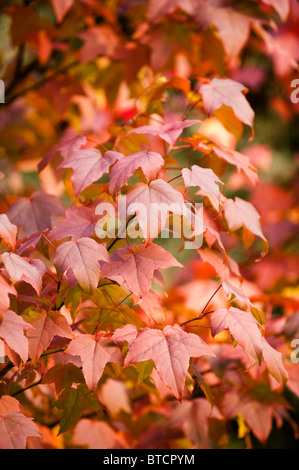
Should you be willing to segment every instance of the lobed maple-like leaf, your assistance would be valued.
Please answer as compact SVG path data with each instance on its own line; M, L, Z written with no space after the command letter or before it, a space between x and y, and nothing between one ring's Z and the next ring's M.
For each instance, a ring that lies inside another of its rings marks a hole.
M23 407L21 405L14 397L7 395L3 395L0 399L0 416L2 417L10 411L21 412Z
M213 78L209 83L205 83L200 86L199 91L202 95L204 106L204 108L208 115L211 115L212 113L223 105L231 107L239 120L251 127L253 126L254 112L244 95L246 88L243 84L227 78L223 79Z
M288 379L288 373L284 366L281 353L277 351L269 344L267 340L263 336L262 341L262 352L267 368L271 374L276 380L278 382L284 385Z
M52 241L60 240L67 237L71 237L73 241L75 241L83 237L90 237L94 233L95 227L94 212L88 207L80 206L78 207L70 207L66 209L66 218L58 223L48 234L48 238Z
M56 217L64 216L65 210L60 201L53 195L43 193L38 191L34 193L28 198L22 197L12 204L6 213L12 223L23 228L24 232L28 237L37 232L40 232L47 228L51 228Z
M162 156L156 152L142 150L142 151L128 155L118 160L112 168L110 176L109 188L111 193L115 193L119 191L122 186L127 183L128 180L138 168L141 168L148 182L149 182L155 179L159 170L164 163L164 160Z
M1 262L2 261L9 276L13 284L15 284L18 282L23 281L30 284L35 290L39 295L42 285L42 277L45 273L46 269L42 261L38 259L35 259L30 261L25 258L13 253L4 252L0 257Z
M48 347L55 335L65 338L73 339L73 334L71 328L62 314L58 312L39 312L31 310L25 317L27 323L31 325L34 328L27 332L27 338L29 346L29 353L35 367L40 356Z
M186 217L189 222L194 226L196 221L196 218L189 208L184 203L184 199L182 194L165 181L161 179L156 179L148 185L143 183L137 183L132 190L126 194L125 201L126 206L125 209L127 214L135 214L141 230L144 237L147 241L156 238L165 227L170 212ZM198 225L201 229L202 224L198 223Z
M133 134L134 133L147 135L152 136L158 136L172 146L173 146L182 132L184 128L203 122L200 120L186 120L184 121L179 121L172 123L163 124L160 126L146 125L135 128L128 132L127 135Z
M267 241L262 231L259 214L251 203L237 197L234 199L236 200L228 199L224 202L223 207L224 213L230 230L234 231L237 230L243 226L245 226L250 232L259 237L267 243Z
M109 262L109 256L105 247L101 245L91 238L84 237L74 241L65 242L58 247L55 254L54 261L58 274L62 276L67 270L71 270L77 281L82 288L89 291L96 290L100 275L100 267L99 260Z
M243 415L245 420L257 438L262 442L266 441L271 431L273 409L273 405L262 403L252 397L251 392L240 388L240 390L233 390L225 394L222 404L222 410L226 419L232 419L239 414Z
M86 188L99 179L106 173L108 173L110 166L114 164L118 159L123 157L122 153L111 151L106 151L103 156L100 151L94 148L78 148L71 151L68 155L58 167L58 168L71 168L73 171L71 179L76 197Z
M76 356L81 356L83 374L87 385L89 389L94 390L97 386L98 381L101 377L105 367L108 362L122 363L122 356L120 350L114 346L110 346L106 338L102 337L95 338L93 335L87 334L82 334L73 339L67 348L66 353Z
M11 223L11 222L6 214L0 214L0 239L1 237L12 247L10 248L14 249L16 244L17 226Z
M208 168L202 168L196 165L192 165L191 170L185 167L182 171L184 182L186 188L199 186L199 187L208 194L215 198L219 204L220 198L220 190L218 184L224 184L213 171L212 169Z
M224 308L217 310L211 314L210 321L212 337L216 335L222 331L228 329L236 342L242 346L249 356L251 356L256 362L260 363L262 355L262 336L257 321L250 312L244 311L234 307L230 307L228 310Z
M84 382L84 378L81 370L72 363L68 363L64 364L60 363L49 369L43 377L42 382L46 384L54 383L57 395L59 395L62 390L66 389L70 389L74 382L78 384Z
M40 438L41 434L37 426L33 421L33 419L26 416L21 413L14 411L9 411L2 417L0 417L0 449L25 449L27 437L31 436Z
M24 334L24 330L28 330L33 328L29 323L25 322L23 318L12 311L8 310L3 317L2 321L0 325L0 338L5 341L10 348L18 354L24 363L27 361L29 353L28 352L28 339Z
M179 325L172 326L168 325L161 330L148 328L140 329L135 339L129 343L129 348L126 356L124 365L126 367L135 362L145 361L151 359L154 363L161 379L170 389L175 396L180 400L182 399L186 376L189 365L190 357L199 357L207 355L215 356L213 350L198 336L192 333L187 333L181 329Z
M182 267L181 263L176 260L173 255L158 245L152 244L148 246L139 245L132 249L127 247L116 249L112 254L110 258L111 264L104 265L102 269L102 275L110 279L114 279L117 276L122 276L128 288L139 298L144 296L149 291L155 270L177 266Z

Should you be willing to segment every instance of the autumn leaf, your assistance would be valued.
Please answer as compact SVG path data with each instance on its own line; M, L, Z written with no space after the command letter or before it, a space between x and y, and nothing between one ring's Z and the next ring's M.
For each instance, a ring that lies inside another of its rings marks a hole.
M42 261L38 259L34 259L31 261L24 257L19 256L14 253L6 253L1 254L0 259L3 263L8 274L13 284L23 281L30 284L35 290L39 294L41 290L42 284L42 278L44 274L46 269Z
M34 328L28 331L26 336L29 344L29 355L35 366L40 356L48 347L55 336L59 336L64 338L73 339L73 334L71 328L63 315L59 312L40 312L32 310L31 311L23 315L24 320Z
M9 295L17 296L17 293L14 287L8 284L6 280L1 276L0 277L0 288L1 292L0 301L0 317L9 309L10 303L10 299Z
M73 241L77 240L84 237L90 237L94 233L95 227L94 212L88 207L80 206L78 207L70 207L66 209L66 218L59 222L48 234L48 238L52 241L60 240L67 237L71 237Z
M27 437L32 436L41 438L40 432L37 426L33 421L33 419L26 416L21 413L14 411L8 411L4 417L0 417L0 449L25 449Z
M98 244L95 240L85 237L84 237L74 241L65 242L58 247L54 259L54 263L59 274L61 276L69 269L72 271L77 281L82 288L89 291L96 290L100 275L100 269L99 260L109 262L109 256L105 246Z
M0 214L0 237L1 237L10 245L12 249L14 249L16 244L17 226L11 223L9 219L6 214Z
M194 120L176 121L178 122L162 124L161 126L156 125L156 126L151 125L141 126L133 129L127 133L127 135L136 134L142 134L152 136L158 136L173 147L178 138L181 134L184 128L189 127L195 124L201 123L202 121L195 119Z
M110 166L114 164L118 159L122 157L122 153L111 151L107 151L102 155L100 151L94 148L79 148L71 151L67 157L63 161L58 168L71 168L73 171L71 179L76 197L85 189L97 180L101 178L104 174L109 172Z
M135 339L129 343L129 349L125 359L125 368L135 362L140 362L152 359L161 379L178 399L182 399L186 376L189 365L190 357L199 357L207 355L215 356L213 350L198 336L194 334L185 332L177 325L172 326L167 325L163 330L144 328L139 331Z
M119 364L122 362L122 356L118 348L109 345L107 339L100 337L96 338L89 334L84 334L76 337L69 345L66 351L66 353L76 356L81 356L83 374L87 385L89 389L94 390L97 386L98 382L101 377L105 367L108 362L115 362Z
M220 190L218 184L224 184L210 168L202 168L196 165L192 165L191 170L185 167L182 171L184 182L186 188L193 187L199 187L208 194L215 198L219 204L220 198Z
M160 168L164 164L164 160L161 155L156 152L146 151L144 150L139 152L132 154L118 160L112 168L110 176L109 188L111 193L117 193L123 185L127 183L128 179L132 176L136 169L141 168L148 182L156 178L157 173Z
M231 306L228 310L224 308L219 309L212 313L210 318L211 330L212 335L215 336L223 330L228 329L233 337L234 340L244 348L248 355L252 357L256 362L260 363L262 355L262 336L258 326L258 323L251 313Z
M127 247L116 249L112 254L110 258L111 264L104 265L102 269L102 275L110 279L114 279L117 276L121 276L129 289L139 298L147 294L151 286L151 282L153 278L154 271L163 268L168 268L177 266L179 267L183 266L174 258L172 254L155 244L148 245L150 246L139 245L132 249Z
M43 193L39 191L34 193L28 198L22 197L12 204L6 213L11 222L16 225L22 227L27 237L37 232L40 232L47 228L51 228L56 218L64 215L65 209L57 198L53 195Z
M14 312L9 309L4 316L0 325L0 336L7 344L10 348L18 354L24 363L27 361L29 352L28 351L28 339L24 334L24 330L28 330L33 328L30 324L24 321L22 317L18 315Z
M263 240L265 248L269 245L262 231L260 219L260 216L257 211L251 203L237 197L234 199L236 200L228 199L224 202L223 207L224 214L228 224L230 230L233 231L237 230L242 227L246 227L250 232L259 237Z
M70 389L73 383L79 384L84 382L84 378L81 370L72 363L68 363L64 364L60 363L61 364L57 364L48 370L44 376L43 375L42 383L48 384L54 382L57 395L59 395L62 390L66 389Z
M199 91L202 95L205 110L209 116L216 110L222 106L223 104L232 108L237 118L242 122L251 127L253 126L254 112L244 95L246 87L240 83L227 78L223 79L213 78L209 83L200 84Z
M271 374L276 380L278 382L284 385L288 379L288 373L284 366L282 358L282 354L274 349L268 342L264 336L262 339L262 352L267 368Z

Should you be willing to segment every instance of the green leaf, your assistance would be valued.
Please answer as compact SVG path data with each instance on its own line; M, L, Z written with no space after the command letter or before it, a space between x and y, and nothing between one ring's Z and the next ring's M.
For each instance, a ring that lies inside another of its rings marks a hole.
M149 377L151 373L154 366L154 364L152 360L146 360L148 361L144 361L137 363L136 370L137 368L138 378L138 384L142 383L145 379Z
M55 404L59 409L63 409L63 413L61 418L59 431L58 435L63 433L70 429L78 422L82 415L84 411L88 410L100 413L101 409L99 404L88 389L85 384L80 384L77 388L73 388L73 387L69 390L64 390L61 394L59 400Z

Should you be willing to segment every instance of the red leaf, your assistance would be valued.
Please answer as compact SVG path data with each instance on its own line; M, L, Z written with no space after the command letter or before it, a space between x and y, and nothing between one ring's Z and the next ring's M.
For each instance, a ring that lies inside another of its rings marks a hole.
M39 295L42 285L42 277L44 274L46 269L42 261L38 259L35 259L31 261L28 261L27 258L12 253L4 252L0 257L0 259L3 263L10 277L13 284L18 282L23 281L30 284L35 290Z
M262 341L262 347L263 357L265 361L267 368L273 377L280 383L284 385L288 379L288 374L284 366L281 353L277 351L269 344L267 340L263 336Z
M34 328L26 333L29 345L29 355L35 366L40 356L49 346L54 336L58 336L71 339L74 337L71 329L64 316L57 312L40 312L30 311L28 315L26 315L26 321Z
M219 187L217 183L224 184L213 171L209 168L202 168L196 165L192 165L191 170L185 167L182 171L184 182L186 188L199 186L203 191L209 194L216 199L219 204L220 198L220 192Z
M107 339L100 337L97 339L93 336L89 334L82 334L71 341L65 353L81 357L83 374L88 387L93 390L97 387L98 382L101 377L105 367L108 362L122 363L122 355L118 348L109 345Z
M15 248L17 231L17 226L11 223L9 219L6 214L0 214L0 237L2 237L12 248L13 249Z
M104 174L109 172L109 167L124 155L120 153L112 151L107 151L103 156L99 150L92 148L76 149L71 151L58 168L72 168L73 172L71 179L74 189L75 195L78 196L80 192L89 186L95 181L101 178Z
M110 192L114 193L118 192L123 185L127 183L128 180L133 174L137 168L141 168L148 182L156 178L159 168L164 164L164 160L161 155L155 152L148 151L142 150L142 151L129 155L117 161L113 167L111 171L109 186Z
M28 198L22 197L12 204L6 213L10 220L17 226L21 226L28 237L34 233L39 232L47 228L51 228L54 221L55 221L55 217L63 216L65 211L64 208L60 202L55 196L39 192L35 192Z
M68 11L72 6L74 2L74 0L51 0L52 5L56 15L58 23L60 23L61 22Z
M129 290L131 290L136 296L141 297L145 295L149 291L154 273L154 271L163 268L168 268L176 266L181 267L183 266L174 258L172 254L155 244L148 245L150 246L138 245L133 249L126 247L115 250L110 257L111 261L111 265L104 265L102 269L102 275L110 279L114 279L115 276L122 276Z
M94 214L90 208L82 206L77 207L70 207L66 209L66 218L57 224L48 234L48 238L53 241L59 240L68 237L72 237L72 240L75 241L83 237L90 237L93 233L95 229L95 225Z
M126 134L129 135L134 133L154 136L158 136L164 140L172 146L173 146L182 132L183 129L203 121L199 120L186 120L184 121L180 121L173 123L164 124L160 126L147 125L138 127L133 129Z
M7 395L3 395L0 399L0 416L3 417L10 411L19 412L22 410L22 406L20 404L16 399L11 396Z
M191 333L186 333L177 325L172 326L168 325L162 330L146 328L139 330L135 340L130 342L128 352L125 361L125 368L135 362L139 362L152 359L155 365L161 379L178 399L182 399L186 376L189 365L190 357L200 357L206 355L215 356L213 350L196 335Z
M25 449L26 445L26 440L28 436L41 437L41 435L38 428L31 418L26 417L21 413L14 411L9 411L4 417L0 417L0 449Z
M87 445L89 449L120 449L128 447L125 442L109 425L104 422L100 421L92 421L88 419L82 418L78 423L75 428L74 433L74 443L78 445Z
M212 335L214 336L226 329L228 329L236 342L242 346L248 354L256 361L260 363L262 354L262 336L258 326L258 322L257 321L250 312L244 311L234 307L230 307L230 309L219 309L212 313L210 318L211 330Z
M222 106L223 104L232 108L237 118L242 122L251 127L253 126L254 112L248 102L243 93L246 89L246 87L240 83L230 79L222 79L214 78L208 83L202 84L199 89L199 91L202 95L205 110L209 116L216 110Z
M59 274L59 275L63 275L67 270L71 269L77 281L83 289L90 291L96 289L99 280L100 270L99 260L109 262L109 256L105 246L99 244L94 240L89 238L83 237L78 240L65 242L58 247L54 259L54 263Z
M0 298L0 317L8 310L10 305L10 301L9 294L16 295L17 295L17 293L14 287L9 285L6 281L1 275L0 277L0 289L1 293Z
M236 200L228 199L224 202L223 207L224 213L230 230L235 231L244 226L252 233L263 239L267 244L267 241L262 231L259 214L251 203L237 197L234 199Z
M24 334L24 330L30 329L33 327L24 321L22 317L18 315L14 312L9 309L4 316L2 321L0 325L0 336L7 344L10 348L18 354L24 363L28 360L28 340Z

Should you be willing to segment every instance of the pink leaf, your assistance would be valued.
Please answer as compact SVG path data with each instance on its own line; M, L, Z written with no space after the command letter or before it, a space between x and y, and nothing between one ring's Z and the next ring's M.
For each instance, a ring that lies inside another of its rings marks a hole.
M71 179L73 184L75 195L78 196L80 192L102 177L104 173L108 173L111 165L115 163L118 159L122 157L122 153L111 151L107 151L103 156L100 151L94 148L86 148L82 149L76 149L71 151L58 168L72 168L73 172Z
M26 440L28 436L41 437L41 435L38 428L31 418L25 416L21 413L14 411L9 411L4 417L0 417L0 449L25 449L26 445Z
M128 287L136 296L141 297L145 295L149 291L154 273L154 271L163 268L168 268L176 266L181 267L183 266L174 258L172 254L155 244L148 245L150 246L138 245L133 249L126 247L115 250L110 257L111 261L110 265L103 266L103 276L112 279L116 276L121 275L124 279Z
M200 357L206 355L215 356L213 350L196 335L191 333L186 333L177 325L172 326L168 325L162 330L146 328L139 330L136 339L129 344L129 350L125 359L125 368L135 362L147 361L151 359L154 363L161 379L178 399L182 399L186 376L189 365L190 357Z
M230 230L235 231L244 226L252 233L263 239L266 243L267 241L262 231L259 214L251 203L237 197L234 199L236 200L228 199L224 202L223 207L224 213Z
M109 345L107 339L103 338L96 339L95 337L89 334L82 334L72 340L65 353L76 356L81 356L83 374L88 387L93 390L97 387L98 382L101 377L107 362L122 363L122 356L120 351L118 348Z
M262 336L258 326L258 323L251 313L239 309L231 306L229 310L223 308L217 310L211 314L210 320L212 337L216 335L222 331L228 329L236 342L242 346L248 354L256 361L260 363L262 354Z
M242 122L251 127L253 126L254 112L245 97L243 92L246 91L246 87L240 83L230 79L222 79L214 78L207 84L202 84L199 89L199 91L202 95L205 110L209 116L216 110L222 106L223 104L232 108L237 118Z
M6 342L9 347L19 355L24 363L28 360L28 340L24 334L24 330L33 328L32 326L24 321L23 318L18 315L15 312L8 310L4 316L1 324L0 325L0 337Z
M263 357L265 361L267 367L272 376L280 383L284 385L288 379L288 374L284 366L282 359L282 354L274 349L263 336L262 341L262 345Z
M237 168L239 172L242 171L251 182L254 185L256 185L258 181L258 177L256 168L252 165L251 165L249 157L235 150L229 148L222 145L223 146L213 146L213 150L218 157L223 159L229 163L229 164L233 165Z
M3 395L0 399L0 416L3 417L10 411L19 412L22 410L22 406L20 404L16 399L11 396L7 395Z
M37 259L31 260L33 261L28 261L27 258L11 253L6 252L1 255L0 259L3 263L8 273L13 284L15 284L18 282L23 281L30 284L35 290L39 295L42 285L42 277L46 269L44 265L41 260Z
M164 124L161 126L146 125L135 128L128 132L127 135L133 134L134 133L147 135L158 136L164 140L172 146L173 146L183 130L185 128L198 123L203 122L199 120L186 120L184 121L180 121L173 123Z
M156 179L148 185L141 183L137 183L133 189L126 196L126 210L127 214L131 214L136 213L136 217L143 235L146 240L151 240L157 237L161 230L165 227L168 215L171 212L182 215L187 212L184 203L184 199L181 193L176 190L168 183L161 179Z
M59 240L68 237L72 237L72 240L75 241L83 237L90 237L94 233L95 227L94 213L90 208L82 206L77 207L70 207L66 209L66 218L57 224L48 234L48 238L53 241Z
M52 5L56 15L58 23L60 23L61 22L68 11L72 6L74 2L74 0L51 0Z
M48 347L55 336L72 339L73 335L72 331L64 316L57 312L40 312L30 311L26 318L26 320L33 328L27 332L27 337L29 345L29 355L35 366L40 356Z
M64 208L60 202L55 196L39 192L35 192L28 198L22 197L12 204L6 213L12 223L18 226L21 226L28 237L33 234L41 231L47 228L51 228L56 217L63 216L65 211Z
M10 305L10 301L9 294L17 296L17 293L14 287L9 285L6 281L1 275L0 277L0 293L1 291L0 300L0 317L8 310Z
M111 338L111 342L112 341L119 345L126 341L129 343L135 339L138 332L136 326L131 324L127 324L115 330Z
M78 445L87 445L89 449L122 449L127 447L125 442L107 423L100 421L91 421L93 420L82 418L77 424L74 431L74 443Z
M220 192L218 184L219 182L222 186L224 184L213 171L209 168L202 168L196 165L192 165L191 170L185 167L182 171L184 182L186 188L198 186L207 193L216 198L219 204L220 198Z
M2 237L12 248L13 249L15 248L17 231L17 226L11 223L9 219L6 214L0 214L0 237Z
M262 0L262 2L268 5L271 5L277 12L281 18L282 21L285 21L287 18L289 14L290 6L290 1L288 0Z
M100 272L100 266L98 262L100 260L107 262L109 262L109 256L106 248L90 238L83 237L78 240L65 242L58 247L54 259L54 263L59 274L62 275L69 269L71 269L77 281L83 289L90 291L96 289L99 280Z
M114 193L118 192L123 185L127 183L128 180L133 174L137 168L141 168L148 182L156 178L158 172L160 168L164 164L164 160L161 155L155 152L148 151L142 150L142 151L129 155L117 161L113 167L111 171L109 186L110 192Z

